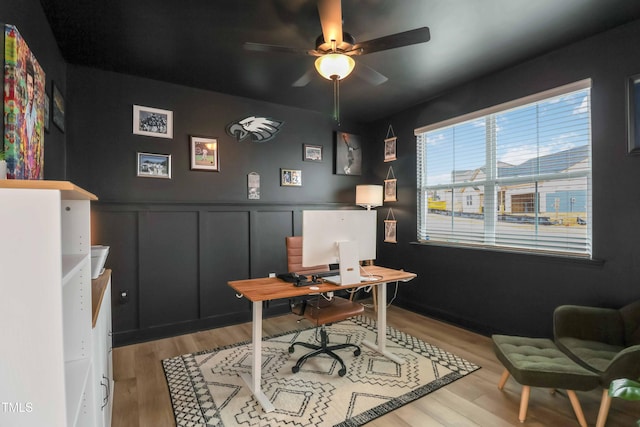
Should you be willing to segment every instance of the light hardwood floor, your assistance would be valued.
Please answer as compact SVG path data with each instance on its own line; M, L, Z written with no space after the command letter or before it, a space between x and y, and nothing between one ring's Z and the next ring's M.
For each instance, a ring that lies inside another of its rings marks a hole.
M532 388L526 422L522 424L517 420L521 388L511 377L502 392L497 387L503 368L494 355L490 338L392 306L388 311L388 324L477 364L483 368L459 380L367 424L371 427L436 426L527 426L531 427L550 426L578 426L566 392L562 391L552 394L547 390ZM161 363L161 359L251 340L251 322L238 325L209 330L150 342L115 348L113 352L115 387L112 427L154 427L175 426L167 385ZM614 399L606 427L637 427L635 420L640 419L640 402L630 402ZM290 314L263 320L263 335L267 336L309 326L305 321L298 323L298 316ZM588 424L595 425L601 396L600 389L589 392L577 392ZM367 309L366 314L374 317L373 310Z

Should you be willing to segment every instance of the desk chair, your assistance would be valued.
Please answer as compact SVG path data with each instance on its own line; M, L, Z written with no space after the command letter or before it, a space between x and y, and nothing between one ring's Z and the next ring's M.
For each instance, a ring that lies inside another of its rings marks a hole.
M346 348L354 348L354 355L358 356L361 351L359 346L350 343L329 345L326 325L350 318L364 312L364 306L347 299L334 296L329 301L319 294L311 301L307 301L302 315L320 328L320 345L303 342L294 342L289 348L289 352L294 353L296 344L314 350L300 357L292 369L292 373L297 373L304 362L309 358L322 354L326 354L339 362L342 368L338 372L340 376L346 375L346 367L343 360L333 351ZM329 270L327 265L302 268L302 237L298 236L286 237L288 265L289 272L295 272L301 274L309 274L315 272Z
M285 238L287 253L287 262L288 272L294 272L299 274L308 275L313 273L330 271L329 265L318 265L310 267L303 267L302 262L302 249L303 243L302 236L291 236ZM377 301L375 289L373 289L372 292L374 311L377 312ZM354 296L360 288L358 288L350 293L349 299L353 300Z

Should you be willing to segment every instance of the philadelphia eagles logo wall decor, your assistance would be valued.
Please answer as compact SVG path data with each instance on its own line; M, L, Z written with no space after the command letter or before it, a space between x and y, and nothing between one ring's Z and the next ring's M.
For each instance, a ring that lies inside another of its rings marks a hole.
M235 138L239 142L250 136L253 141L258 142L265 142L271 140L281 130L281 126L285 123L282 121L274 120L270 118L250 116L241 120L233 122L227 125L226 130L227 134Z

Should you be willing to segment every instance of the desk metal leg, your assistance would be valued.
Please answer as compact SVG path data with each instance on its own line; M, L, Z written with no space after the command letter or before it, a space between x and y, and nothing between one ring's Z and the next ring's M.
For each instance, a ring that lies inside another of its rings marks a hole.
M377 333L377 344L365 340L362 344L378 352L398 364L403 364L404 360L398 357L387 350L386 349L386 331L387 327L386 322L387 298L387 283L383 284L379 284L376 286L378 306L377 315L378 332Z
M252 349L253 353L251 374L241 373L240 375L251 391L256 399L262 405L264 412L272 412L275 408L268 398L264 394L261 389L261 375L262 353L262 301L256 301L252 303Z

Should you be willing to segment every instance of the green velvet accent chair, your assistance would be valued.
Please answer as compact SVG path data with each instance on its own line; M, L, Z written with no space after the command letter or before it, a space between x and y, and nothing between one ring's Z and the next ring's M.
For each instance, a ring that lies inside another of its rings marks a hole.
M611 403L611 398L608 394L609 385L613 380L622 378L635 379L640 378L640 300L618 309L614 309L571 305L559 306L554 312L553 326L554 330L554 339L558 348L579 364L596 373L600 376L600 384L603 389L602 399L596 427L604 427Z

